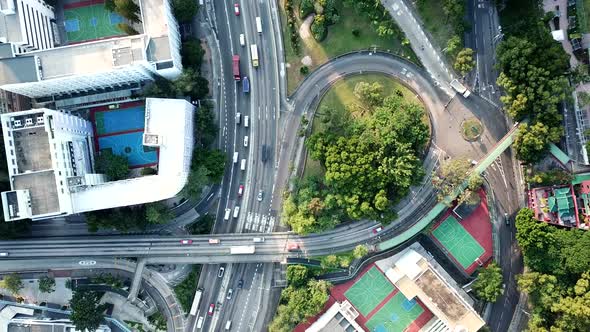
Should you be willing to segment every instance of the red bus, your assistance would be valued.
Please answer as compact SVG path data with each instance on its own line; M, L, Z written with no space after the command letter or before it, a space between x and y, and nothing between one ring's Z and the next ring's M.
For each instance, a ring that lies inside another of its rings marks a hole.
M236 81L240 81L241 78L240 73L239 65L240 59L239 55L234 55L233 58L233 74L234 78Z

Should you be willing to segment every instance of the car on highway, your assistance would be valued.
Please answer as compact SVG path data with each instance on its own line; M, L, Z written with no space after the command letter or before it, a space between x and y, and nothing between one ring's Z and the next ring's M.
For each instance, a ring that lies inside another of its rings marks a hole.
M245 36L244 34L240 34L239 37L240 44L241 46L245 46Z
M250 137L246 136L244 138L244 147L248 147L248 144L249 138Z
M239 16L240 14L240 8L238 3L235 3L234 6L234 12L236 16Z
M238 288L240 289L244 288L243 287L244 282L243 279L240 279L238 282Z
M257 199L259 202L263 200L263 191L261 190L259 190L257 197Z
M238 162L238 158L239 154L238 152L234 152L233 157L233 162L234 164Z
M96 261L90 260L86 260L84 261L79 261L79 265L86 266L96 265Z
M379 227L374 228L372 232L375 234L377 234L381 232L383 230L382 226L377 226Z
M504 213L505 224L508 226L510 225L510 219L507 213Z
M190 239L182 239L184 240L180 240L180 243L183 245L190 245L194 242Z
M238 189L238 197L242 197L244 190L244 185L240 185Z
M224 220L227 220L225 221L229 220L229 219L231 215L231 209L228 208L226 209L225 210Z
M244 127L248 128L249 126L249 116L246 115L244 118Z
M234 207L233 218L238 218L240 209L240 206L236 206Z
M208 309L207 315L212 316L213 316L214 310L215 308L215 304L213 303L211 303Z
M228 291L226 298L227 300L231 300L233 293L233 289L230 288Z
M0 252L0 257L6 257L10 254L8 252Z
M223 276L225 269L224 267L220 267L218 272L218 276L219 278L223 277Z

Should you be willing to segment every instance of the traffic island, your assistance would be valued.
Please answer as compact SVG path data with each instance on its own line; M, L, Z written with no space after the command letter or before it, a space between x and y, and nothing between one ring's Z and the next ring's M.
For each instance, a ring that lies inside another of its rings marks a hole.
M483 125L477 118L473 117L465 120L461 123L461 134L464 139L469 142L473 142L479 139L483 132Z

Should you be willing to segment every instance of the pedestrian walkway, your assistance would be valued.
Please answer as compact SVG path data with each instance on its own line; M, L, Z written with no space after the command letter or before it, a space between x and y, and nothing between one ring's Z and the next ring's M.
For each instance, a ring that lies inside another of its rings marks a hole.
M405 34L406 38L410 41L412 48L420 60L423 65L431 76L435 84L443 90L450 96L455 95L449 83L454 79L453 74L448 68L444 62L444 58L440 55L438 51L430 41L428 37L425 33L422 27L422 23L416 19L417 15L406 4L403 0L381 0L383 5L390 13L392 17Z

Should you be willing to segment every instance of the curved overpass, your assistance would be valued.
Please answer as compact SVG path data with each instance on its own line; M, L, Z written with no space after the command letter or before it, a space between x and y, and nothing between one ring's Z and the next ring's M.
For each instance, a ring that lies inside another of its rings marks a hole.
M266 237L266 242L256 244L256 253L252 255L229 255L230 246L255 245L252 241L254 234L232 234L214 235L221 240L219 245L209 245L208 238L214 236L172 237L155 237L149 238L133 236L95 237L69 239L43 239L8 241L0 241L0 251L9 253L8 259L50 257L147 257L149 263L170 263L172 258L175 263L266 262L281 261L288 257L323 255L336 252L350 250L359 244L375 244L385 239L400 235L414 225L436 205L436 196L427 178L425 182L418 190L420 194L399 211L398 219L377 235L372 232L376 224L372 222L357 222L328 232L306 236L299 236L289 233L260 234ZM307 111L317 103L320 96L336 81L348 75L370 72L386 74L397 78L416 93L430 113L432 128L432 144L425 163L428 169L434 167L436 160L436 133L444 128L437 128L438 118L444 116L445 104L449 101L449 97L432 83L430 77L422 69L411 63L389 54L363 51L341 56L322 66L309 75L293 95L292 100L296 104L295 114L301 114ZM287 243L292 241L300 243L302 252L289 252L286 247ZM193 240L192 245L181 245L180 240L188 238Z

